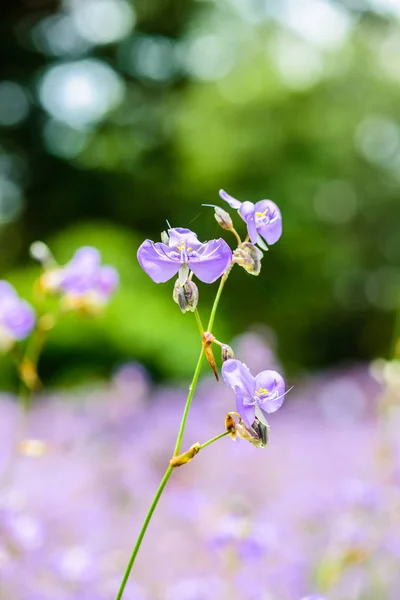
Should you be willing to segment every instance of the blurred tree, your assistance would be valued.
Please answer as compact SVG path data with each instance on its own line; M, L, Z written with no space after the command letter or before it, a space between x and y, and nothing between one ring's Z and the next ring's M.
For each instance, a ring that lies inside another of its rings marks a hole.
M242 200L269 197L278 203L284 215L284 237L265 257L262 273L258 280L234 271L228 290L243 302L222 304L222 328L228 337L248 327L264 323L277 331L282 359L293 371L348 360L368 359L388 348L393 312L398 302L400 251L399 169L400 163L400 70L396 61L400 24L385 3L308 1L299 8L296 2L267 3L223 1L164 0L71 0L63 4L41 0L2 3L0 16L0 228L1 266L5 277L16 269L22 282L29 243L38 238L48 240L56 234L61 254L63 246L72 252L69 233L92 221L81 230L91 233L109 221L117 238L126 242L128 229L137 243L146 236L158 238L167 218L174 225L192 226L203 240L219 234L211 212L200 204L220 202L216 192L221 186ZM162 376L191 371L169 358L172 349L163 343L171 328L160 323L141 332L141 345L133 338L120 346L107 319L99 330L109 349L100 360L92 343L85 355L90 366L131 357L143 359ZM124 318L133 332L145 295L151 294L161 311L177 310L170 302L170 286L151 286L131 299L123 281L122 296L132 302ZM77 353L79 338L68 340L59 333L44 358L43 368L52 371L58 355L64 367L83 360ZM183 330L190 317L177 314L176 327ZM212 290L202 288L202 296L209 304ZM129 258L135 270L135 250L130 246ZM251 308L247 304L247 289L253 287ZM61 360L62 343L68 344ZM104 236L104 250L111 252Z

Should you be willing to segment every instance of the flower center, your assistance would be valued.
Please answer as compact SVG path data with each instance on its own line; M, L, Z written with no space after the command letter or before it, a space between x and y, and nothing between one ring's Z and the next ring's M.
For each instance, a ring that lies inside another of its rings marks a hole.
M192 247L185 248L185 241L181 240L180 244L176 246L177 250L179 251L181 260L185 263L187 262L189 258L188 253L192 251Z
M260 387L255 393L258 397L264 396L268 394L269 393L268 389Z
M256 212L255 215L256 225L259 227L263 226L268 225L275 222L276 221L278 217L278 213L274 209L270 210L271 209L267 208L262 212Z

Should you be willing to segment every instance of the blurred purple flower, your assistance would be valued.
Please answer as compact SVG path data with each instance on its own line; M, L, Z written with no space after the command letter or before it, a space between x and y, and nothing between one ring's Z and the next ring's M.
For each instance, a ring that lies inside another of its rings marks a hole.
M263 238L268 245L272 245L278 241L282 234L282 218L281 213L277 205L270 200L262 200L254 204L248 201L241 202L228 194L223 190L219 190L220 197L229 204L232 208L237 209L239 214L246 223L250 239L253 244L257 244L266 249Z
M101 265L101 256L98 250L93 247L87 246L78 249L71 260L62 270L59 287L68 295L77 296L82 296L93 293L105 302L116 288L119 280L118 273L113 267Z
M15 341L21 340L27 337L33 328L35 323L35 315L31 306L25 301L20 299L12 285L5 281L0 281L0 350L6 350L10 348Z
M199 242L197 235L188 229L180 228L176 228L168 230L168 244L161 242L155 243L146 239L139 248L137 255L139 264L148 275L157 283L163 283L170 279L179 272L179 281L181 285L185 284L191 269L198 279L206 283L213 283L225 272L232 260L232 252L229 246L222 238L204 243Z
M267 414L275 412L282 406L285 393L285 383L283 378L278 372L271 370L266 370L253 377L245 364L235 359L230 359L222 364L222 373L225 383L235 391L236 397L237 411L250 428L254 422L256 417L267 426Z

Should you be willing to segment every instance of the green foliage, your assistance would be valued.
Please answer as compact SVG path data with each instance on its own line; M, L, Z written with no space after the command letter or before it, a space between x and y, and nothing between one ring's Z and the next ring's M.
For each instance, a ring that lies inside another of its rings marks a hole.
M110 66L124 84L122 102L96 123L80 129L64 124L58 139L46 137L46 128L55 121L39 104L37 87L43 74L63 59L42 51L31 41L32 22L40 22L44 15L27 8L8 12L0 27L8 28L22 23L4 77L19 81L38 102L30 105L30 115L19 127L4 128L3 157L25 193L25 207L20 218L0 228L0 264L6 277L10 272L21 290L30 288L34 268L26 266L27 247L35 239L53 240L59 261L68 260L76 246L93 243L102 249L105 259L120 269L122 287L99 323L68 318L52 336L42 367L46 371L63 372L83 362L96 372L127 358L144 361L158 376L188 374L194 359L195 324L188 314L182 317L171 299L171 285L156 286L138 268L134 252L144 238L158 239L167 218L173 226L192 226L203 240L226 234L217 228L210 208L202 208L201 203L221 203L216 192L222 187L241 200L273 199L282 209L285 235L265 256L261 276L255 279L238 270L233 272L226 294L234 294L238 303L223 299L220 330L227 337L260 323L276 330L282 359L291 370L325 366L339 361L367 359L387 350L400 287L400 174L400 72L396 62L400 25L390 12L370 10L367 3L320 2L334 10L327 32L334 42L318 34L317 15L311 12L307 27L315 27L309 40L300 27L305 19L276 18L258 3L163 1L141 2L131 3L136 11L136 27L126 38L71 56L75 61L90 54ZM201 306L210 306L213 289L201 288ZM247 288L252 285L252 306L247 305ZM245 230L239 217L235 218L239 229Z

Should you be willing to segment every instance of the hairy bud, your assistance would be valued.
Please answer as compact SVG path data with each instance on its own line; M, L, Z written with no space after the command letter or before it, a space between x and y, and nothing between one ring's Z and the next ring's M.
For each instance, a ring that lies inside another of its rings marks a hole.
M263 256L262 251L250 242L243 242L233 253L233 261L246 270L249 274L254 275L259 275L261 268L261 260Z
M36 241L31 244L29 251L32 258L37 261L43 265L43 267L47 268L51 267L55 265L55 261L51 252L47 245L41 241Z
M193 311L197 308L198 300L199 295L197 286L192 280L188 280L183 284L179 283L179 278L175 283L174 287L173 296L174 301L178 304L182 312Z
M225 344L224 343L221 347L221 357L223 362L227 361L229 359L234 359L235 357L234 353L232 349L229 345Z
M221 208L217 206L215 206L215 213L214 215L217 222L223 229L230 231L233 229L233 223L231 218L228 212Z

